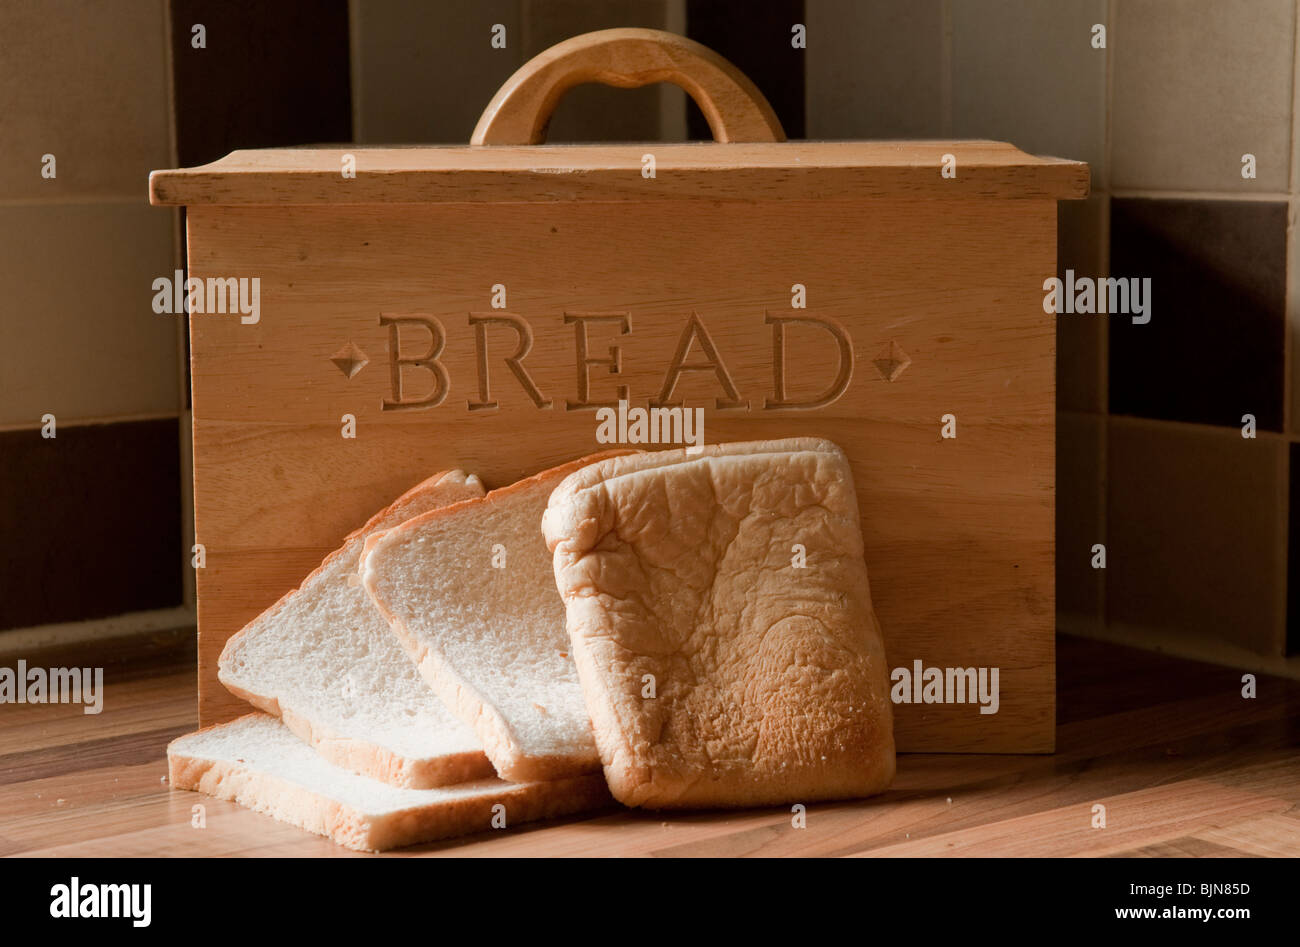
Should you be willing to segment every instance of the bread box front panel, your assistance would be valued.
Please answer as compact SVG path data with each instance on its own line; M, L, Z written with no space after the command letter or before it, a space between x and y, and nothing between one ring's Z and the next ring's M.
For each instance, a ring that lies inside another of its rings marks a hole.
M856 478L872 592L895 676L897 741L900 750L1042 752L1054 748L1053 486L1054 482L1054 323L1042 308L1042 281L1055 272L1055 200L966 194L959 201L907 195L894 197L778 200L636 199L427 202L204 203L188 208L190 278L258 278L257 317L199 312L191 315L196 531L207 561L198 572L201 722L216 723L248 709L217 682L216 660L226 639L298 582L374 511L435 470L462 466L493 488L606 445L596 409L625 399L630 409L679 404L701 409L705 442L812 435L830 438L846 449ZM922 687L930 669L974 669L990 700Z

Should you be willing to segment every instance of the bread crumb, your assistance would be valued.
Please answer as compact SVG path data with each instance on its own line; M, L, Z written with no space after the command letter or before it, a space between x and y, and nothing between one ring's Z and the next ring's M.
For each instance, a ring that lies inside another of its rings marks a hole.
M534 702L533 706L539 712L545 715L549 715L548 710L543 706Z

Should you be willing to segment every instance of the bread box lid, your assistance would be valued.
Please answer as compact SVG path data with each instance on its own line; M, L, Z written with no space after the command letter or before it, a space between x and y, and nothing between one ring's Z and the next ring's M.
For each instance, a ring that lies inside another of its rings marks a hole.
M1089 170L1085 163L1026 154L1010 144L990 141L788 141L766 99L747 77L715 52L684 37L656 30L618 29L585 34L556 45L523 65L490 102L468 146L359 147L354 145L238 151L205 166L152 172L150 198L156 205L339 204L704 200L753 202L777 200L908 199L1078 199L1088 196ZM691 94L710 123L715 142L543 145L551 113L569 87L594 81L626 88L670 80Z

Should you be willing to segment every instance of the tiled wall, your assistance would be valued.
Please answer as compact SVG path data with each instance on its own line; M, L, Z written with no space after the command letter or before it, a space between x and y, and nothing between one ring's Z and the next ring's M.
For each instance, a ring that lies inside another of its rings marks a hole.
M1117 316L1063 315L1058 318L1058 612L1062 629L1246 664L1269 663L1300 652L1300 587L1292 583L1288 622L1288 571L1300 581L1300 507L1289 502L1300 490L1289 482L1300 435L1300 385L1293 385L1292 341L1300 324L1300 253L1289 240L1300 179L1294 148L1297 23L1296 0L807 0L806 133L808 138L976 137L1009 140L1026 150L1086 160L1092 168L1093 197L1059 206L1059 274L1151 278L1153 319L1143 326ZM1254 155L1255 177L1242 177L1243 155ZM1255 417L1255 437L1242 437L1244 414ZM1105 546L1105 568L1097 568L1096 546Z
M1174 648L1217 642L1241 653L1276 657L1300 649L1300 632L1288 633L1288 542L1300 547L1300 530L1288 525L1299 414L1290 341L1300 323L1296 281L1300 254L1287 243L1297 191L1293 125L1297 0L608 0L280 0L9 1L0 10L0 265L12 313L0 321L0 460L0 552L36 548L0 576L0 601L31 585L89 572L111 594L27 596L31 608L0 613L0 626L149 606L179 597L168 556L190 544L176 498L163 487L168 452L187 463L183 332L174 320L148 313L147 279L171 270L179 240L175 215L145 206L144 178L149 168L203 162L238 147L353 140L364 143L464 143L492 93L525 59L561 38L609 26L643 25L687 33L736 61L767 94L792 138L987 137L1090 162L1094 197L1060 206L1059 270L1153 279L1153 317L1145 326L1117 317L1062 315L1058 320L1058 604L1062 628ZM699 111L673 86L628 91L584 86L563 99L550 140L677 139L706 135ZM123 537L162 579L147 592L132 564L66 554L69 534L93 548ZM39 416L49 410L60 417L58 448L38 437ZM40 154L57 154L59 178L39 177ZM85 514L115 506L144 512L114 520ZM790 48L790 26L807 24L807 49ZM190 46L193 24L207 26L207 49ZM1256 417L1256 437L1241 437L1242 414ZM1257 177L1241 177L1244 153L1255 155ZM495 24L507 31L504 50L487 42ZM1106 545L1106 569L1093 568L1095 544Z
M8 0L0 6L0 286L0 539L0 630L179 605L183 598L182 513L178 464L182 390L177 320L151 312L151 280L171 273L179 256L178 215L147 206L147 172L172 162L165 0L89 3L72 0ZM44 415L55 416L55 438L41 437ZM53 177L42 176L46 155L53 155Z
M202 163L236 148L351 138L347 2L214 0L8 0L0 5L0 282L5 288L0 329L0 630L83 620L178 606L192 598L187 343L184 319L152 312L153 282L183 265L181 214L148 205L147 176L152 169ZM46 414L56 417L56 437L41 436ZM42 176L46 154L54 156L54 177ZM196 25L204 27L204 45L192 42Z
M1110 95L1110 269L1114 274L1152 277L1153 315L1149 325L1109 319L1105 369L1109 379L1104 429L1108 500L1103 524L1109 553L1101 622L1109 636L1157 634L1177 647L1219 643L1255 654L1278 657L1288 651L1286 589L1289 491L1289 452L1298 416L1288 406L1293 366L1288 340L1287 249L1296 191L1292 148L1297 8L1293 0L1124 0L1113 4ZM1242 437L1243 415L1254 415L1259 430L1253 440ZM1242 160L1254 154L1258 176L1244 178ZM1062 557L1062 582L1073 580L1069 561Z
M1059 270L1152 279L1152 321L1142 326L1120 316L1061 315L1058 319L1058 609L1064 629L1250 663L1252 655L1274 660L1300 648L1300 633L1287 634L1288 530L1290 445L1298 439L1289 337L1295 332L1297 252L1287 256L1297 179L1292 152L1297 10L1295 0L918 0L912 3L808 0L808 137L985 137L1010 140L1026 150L1086 160L1092 165L1094 196L1085 203L1060 205ZM1255 155L1257 177L1242 178L1244 154ZM1094 545L1106 546L1106 568L1094 568ZM1256 417L1255 438L1241 436L1246 414ZM1106 27L1104 48L1093 41L1097 24Z
M803 3L781 0L753 3L736 0L508 0L351 0L353 99L353 122L357 141L370 144L467 143L483 108L501 85L527 59L558 42L580 33L616 27L640 26L686 34L722 53L746 71L772 102L791 137L803 137L805 100L803 51L791 48L790 27L802 21ZM552 118L549 142L676 140L708 137L708 127L694 103L676 86L663 84L631 91L587 84L566 93ZM494 48L489 41L496 26L504 27L505 48Z

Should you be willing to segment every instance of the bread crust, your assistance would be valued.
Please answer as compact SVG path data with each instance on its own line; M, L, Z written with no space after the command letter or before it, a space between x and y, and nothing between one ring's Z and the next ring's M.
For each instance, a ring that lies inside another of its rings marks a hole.
M293 589L287 592L250 623L228 639L218 660L220 680L229 692L257 708L281 719L295 735L316 749L323 758L336 765L401 788L422 789L469 781L493 775L494 770L486 755L477 750L424 758L405 756L383 746L342 735L312 720L310 714L298 711L274 695L254 692L239 685L225 669L248 635L264 622L272 620L289 602L339 558L353 551L355 544L377 529L380 524L398 518L403 510L442 490L482 488L478 478L455 469L438 472L415 485L369 518L365 524L349 533L337 549L332 552Z
M281 821L326 837L354 851L374 852L485 831L492 829L493 806L506 805L506 827L600 808L610 803L609 793L599 772L548 782L509 784L486 779L483 793L392 812L371 815L291 781L237 762L191 755L175 748L179 741L197 735L191 734L172 742L168 749L169 782L173 789L195 791L236 803ZM253 714L200 730L197 734L237 724L258 715Z
M566 609L573 650L608 784L616 799L627 805L651 808L733 807L866 796L885 789L893 779L895 763L887 671L880 630L871 602L851 473L842 451L828 440L797 438L789 440L713 445L696 452L673 450L603 461L570 475L552 494L542 523ZM793 544L805 545L809 568L792 567ZM652 699L642 688L647 676L657 683Z

